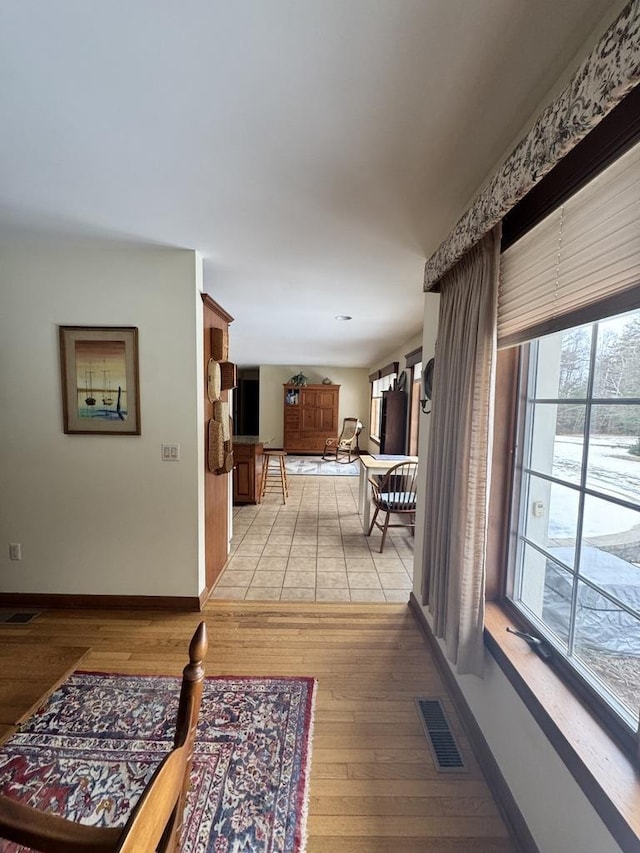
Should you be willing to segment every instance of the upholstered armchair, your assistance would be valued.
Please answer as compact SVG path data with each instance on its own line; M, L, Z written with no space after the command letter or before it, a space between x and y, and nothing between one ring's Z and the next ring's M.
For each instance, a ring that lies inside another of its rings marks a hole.
M335 438L330 438L326 440L322 458L326 460L333 459L337 462L348 463L352 461L352 456L358 456L358 438L363 426L361 422L356 418L344 418L341 434Z

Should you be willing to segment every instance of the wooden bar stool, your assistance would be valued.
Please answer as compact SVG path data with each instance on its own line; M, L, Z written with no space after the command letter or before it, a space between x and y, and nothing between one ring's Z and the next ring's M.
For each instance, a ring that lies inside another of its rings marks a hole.
M288 495L288 484L285 465L285 459L287 452L282 449L264 448L263 453L263 459L262 476L260 494L261 502L267 491L281 491L285 505Z

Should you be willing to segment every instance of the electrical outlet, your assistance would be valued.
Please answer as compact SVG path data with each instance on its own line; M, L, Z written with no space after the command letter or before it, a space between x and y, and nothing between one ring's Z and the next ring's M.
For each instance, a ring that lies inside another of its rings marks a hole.
M21 560L21 547L20 543L9 543L9 559L18 561Z

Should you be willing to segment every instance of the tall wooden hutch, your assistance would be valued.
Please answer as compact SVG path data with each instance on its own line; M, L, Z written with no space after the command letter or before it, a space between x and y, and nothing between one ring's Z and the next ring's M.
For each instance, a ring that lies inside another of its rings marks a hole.
M387 390L382 393L381 425L380 430L380 454L402 455L407 452L406 429L407 395L404 390Z
M339 385L311 384L304 386L285 384L283 388L284 394L284 447L289 453L323 453L326 439L331 437L335 438L338 433Z

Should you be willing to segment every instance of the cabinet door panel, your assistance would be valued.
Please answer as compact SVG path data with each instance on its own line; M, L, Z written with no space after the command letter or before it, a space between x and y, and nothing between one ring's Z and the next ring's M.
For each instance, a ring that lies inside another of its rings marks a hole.
M318 410L317 411L317 416L316 421L317 425L317 429L330 433L332 437L336 431L336 414L334 409L323 408Z
M318 429L318 419L319 409L305 407L302 411L301 428L304 431L312 431Z
M317 401L317 405L322 408L333 408L336 404L336 392L333 390L319 391L317 395L318 399Z
M316 407L318 404L318 393L316 390L307 388L302 388L300 392L300 404L303 406L312 407Z

